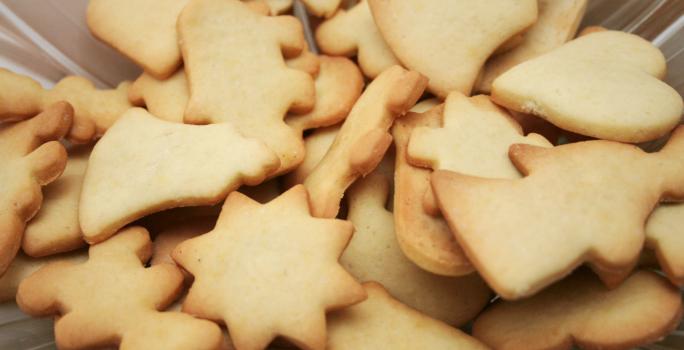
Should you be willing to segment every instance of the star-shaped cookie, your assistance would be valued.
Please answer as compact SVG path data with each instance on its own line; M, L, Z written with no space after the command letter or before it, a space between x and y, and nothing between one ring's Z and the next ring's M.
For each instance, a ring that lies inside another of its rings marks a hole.
M35 316L45 316L60 315L55 324L55 342L60 349L85 349L115 345L123 349L192 349L217 350L223 342L219 326L205 320L200 320L179 312L158 312L168 306L182 291L183 275L174 264L162 264L147 268L143 264L150 256L152 251L149 233L141 227L131 227L122 231L115 237L90 247L88 261L80 264L64 261L49 264L22 281L17 292L17 303L23 311Z
M204 235L183 242L172 253L173 259L196 277L183 306L184 311L203 318L225 322L237 349L263 349L277 336L282 336L303 349L324 349L326 344L326 311L348 306L364 300L366 295L363 289L338 263L338 259L351 237L353 228L350 222L333 219L322 219L311 217L307 191L299 184L267 204L262 205L237 192L233 192L226 201L214 230Z

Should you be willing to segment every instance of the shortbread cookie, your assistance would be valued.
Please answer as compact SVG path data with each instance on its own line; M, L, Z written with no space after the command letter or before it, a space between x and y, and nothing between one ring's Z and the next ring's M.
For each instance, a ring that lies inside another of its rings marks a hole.
M667 275L671 282L680 286L684 286L684 244L684 204L662 204L656 208L649 218L646 227L646 245L655 250L656 256L659 264Z
M313 77L317 77L320 67L320 63L319 56L311 52L307 44L305 42L304 48L298 56L289 58L285 60L286 65L291 68L299 70L305 72L309 74Z
M278 158L265 145L257 140L244 138L228 123L201 126L172 123L154 117L142 109L136 108L126 112L95 146L91 155L83 186L79 210L80 223L86 241L93 243L103 241L125 225L148 214L175 207L207 205L216 204L243 183L256 185L278 167Z
M393 66L385 71L368 86L347 117L329 150L303 183L309 191L313 215L317 217L332 218L336 216L339 210L339 205L346 189L359 177L371 172L382 158L392 139L388 131L396 117L400 117L414 105L423 92L427 81L424 76L412 71L407 71L398 66Z
M191 0L90 0L87 11L87 24L94 36L111 46L143 68L147 72L159 79L163 79L171 75L180 65L182 61L178 43L176 27L177 18L184 7L188 4Z
M262 205L237 192L232 193L225 203L214 231L184 242L173 251L173 259L194 276L195 280L183 305L183 310L193 315L225 323L237 349L263 349L277 336L281 336L302 349L324 349L326 344L325 312L363 301L366 296L362 287L338 264L337 260L351 237L353 229L351 223L339 220L315 218L311 216L305 187L298 185L267 204Z
M430 170L412 166L407 160L407 149L410 135L415 128L424 126L436 128L441 126L442 105L423 113L410 113L396 121L392 129L396 151L394 197L394 219L396 235L399 245L406 256L423 269L436 274L450 276L461 276L472 272L473 268L455 239L443 218L430 215L424 211L423 202L425 194L430 188Z
M66 101L70 103L74 109L73 124L67 136L72 143L87 143L100 136L114 123L121 114L131 107L127 97L128 82L121 83L116 89L106 90L97 90L91 82L84 78L75 76L69 76L59 81L52 89L46 90L36 81L26 76L19 75L4 69L0 68L0 121L26 118L38 114L57 102Z
M320 56L320 70L315 80L316 103L313 110L305 114L287 116L286 123L295 130L305 130L324 127L336 124L345 119L362 92L364 84L363 76L356 65L349 59L341 57Z
M288 187L303 183L323 158L333 143L340 129L340 125L335 125L329 127L317 129L311 134L304 138L305 146L305 157L302 163L293 171L284 176L285 182Z
M68 150L69 155L65 170L58 179L44 188L44 195L42 207L33 219L27 224L22 243L22 249L28 256L39 257L70 251L85 246L78 217L78 209L80 196L91 147L73 147Z
M607 29L601 26L588 26L584 28L576 35L579 37L599 32L607 31Z
M66 165L67 155L65 148L57 141L65 135L71 126L73 110L68 103L62 102L49 107L42 113L30 119L21 122L0 124L0 275L6 271L20 247L26 224L38 211L43 199L41 187L51 183L61 175Z
M143 73L128 89L128 97L131 103L137 106L145 107L155 116L168 121L182 123L185 111L190 95L185 69L181 68L169 78L160 80L147 73ZM300 55L285 62L292 68L304 71L314 76L319 73L319 57L307 50ZM337 88L336 92L342 94L342 89L332 84L333 75L326 75L327 81L321 85L322 90ZM340 63L336 60L332 73L340 74L342 72L352 75L351 69ZM355 84L355 77L350 75L352 86L345 86L344 92L348 93ZM317 110L320 115L324 115L322 111L329 111L331 107L326 110L319 109L317 101L315 109L310 114ZM319 85L317 80L317 91ZM332 103L328 102L328 106Z
M5 273L0 278L0 303L13 301L17 294L17 290L19 287L19 283L45 265L60 261L64 261L72 263L80 263L88 260L88 252L84 250L80 250L72 252L42 257L40 258L33 258L22 253L19 253Z
M660 152L648 154L635 146L602 140L581 142L546 148L522 144L512 145L509 154L512 161L526 177L515 180L491 179L473 177L447 171L433 172L431 182L439 207L471 262L492 288L505 299L516 299L532 295L546 286L568 274L577 266L586 262L612 286L636 264L644 243L644 226L647 218L661 197L672 199L684 199L684 126L676 130L665 147Z
M75 263L79 263L87 260L87 251L77 251L68 253L39 258L33 258L20 253L16 257L12 262L10 266L7 270L0 278L0 303L14 301L20 282L42 267L50 263L61 261L66 261Z
M386 69L400 63L396 58L383 39L376 26L366 0L363 0L349 10L339 10L334 17L323 22L315 31L316 41L320 49L325 53L332 55L356 56L363 73L370 78L374 78Z
M34 316L59 316L55 323L55 340L58 347L68 349L81 349L110 346L119 346L124 349L218 349L222 341L221 329L212 322L196 319L189 315L178 312L158 312L171 304L181 291L183 278L179 268L171 264L163 264L145 268L144 263L151 254L151 243L147 231L139 227L131 227L105 242L91 246L89 250L89 259L83 263L58 262L47 265L21 282L17 295L17 303L24 312Z
M413 132L409 143L407 157L411 164L437 170L448 170L479 177L507 179L516 179L522 177L508 157L508 150L511 144L522 143L545 147L553 146L543 136L536 134L524 135L521 128L510 115L492 103L488 96L480 95L469 98L458 92L452 92L446 98L441 128L418 127ZM424 209L433 213L437 210L432 191L428 189Z
M342 0L302 0L302 2L306 7L309 13L315 16L319 17L323 17L327 18L332 16L337 10L340 7Z
M494 349L523 349L527 350L544 349L570 349L574 346L590 349L631 349L657 340L675 329L681 320L682 311L680 291L654 272L638 271L614 290L607 289L589 271L579 271L568 278L528 299L512 302L499 300L478 317L473 326L473 335Z
M649 42L635 35L616 31L603 31L580 37L546 54L516 66L497 78L492 85L492 100L510 109L539 116L562 128L582 135L623 142L642 142L652 140L664 135L679 123L683 107L682 98L675 90L660 80L665 76L665 59L662 53Z
M328 349L332 350L361 349L371 350L390 349L479 349L483 350L488 348L474 338L457 329L414 310L395 299L379 284L373 282L368 282L363 285L368 295L368 300L351 307L332 313L329 318L328 333L329 331Z
M171 122L182 123L185 110L189 97L189 92L187 84L187 79L184 70L181 68L169 78L162 80L157 79L148 73L144 73L139 77L135 81L130 87L128 91L128 97L132 104L137 106L146 107L151 114L157 117Z
M195 0L190 3L181 14L178 23L182 51L191 94L185 114L184 122L194 124L230 122L245 136L259 139L277 153L280 160L279 174L292 169L300 163L304 155L301 135L284 123L283 119L288 111L302 113L312 110L315 100L314 83L311 75L286 67L283 56L290 57L299 55L305 46L302 26L296 18L288 16L267 17L256 13L240 2L220 0Z
M405 66L422 74L429 78L429 90L443 99L450 91L459 91L468 96L477 77L486 60L501 44L530 26L537 20L537 0L522 0L518 1L500 0L429 0L368 0L375 21L383 37L396 56Z
M437 98L429 98L416 103L410 110L410 112L419 113L423 113L428 111L441 104L440 100Z
M492 82L500 75L511 68L523 62L548 52L560 46L569 40L573 39L586 10L587 0L539 0L538 5L539 12L537 21L525 34L520 45L504 53L492 57L488 60L483 69L483 74L476 84L475 90L484 93L490 93Z
M394 215L385 208L388 201L393 171L391 164L392 158L386 157L374 172L356 182L347 192L349 207L347 219L353 223L356 231L340 260L342 266L360 281L375 281L383 285L395 297L403 303L429 316L455 326L460 326L472 320L488 303L492 294L486 284L476 273L463 277L448 277L436 275L421 269L408 259L399 247L394 229ZM384 163L390 163L387 171L382 171Z
M275 16L284 13L288 11L292 8L293 0L264 0L268 5L271 11L271 15Z
M552 146L547 140L538 134L523 135L521 128L505 111L493 104L485 94L469 98L458 92L451 92L446 99L440 128L418 127L412 132L408 150L408 161L414 165L443 170L448 170L479 177L510 179L521 178L520 174L508 157L508 150L511 144L522 143L545 147Z

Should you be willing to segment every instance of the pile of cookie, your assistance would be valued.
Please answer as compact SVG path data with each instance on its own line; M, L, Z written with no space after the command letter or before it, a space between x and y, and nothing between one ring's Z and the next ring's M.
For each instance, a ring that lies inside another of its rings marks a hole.
M93 35L139 65L145 72L133 82L122 82L116 89L101 90L82 77L69 76L47 90L28 77L0 69L0 299L15 300L24 312L37 317L54 317L56 345L63 350L115 346L125 349L512 349L629 348L659 340L677 327L683 314L680 288L684 283L684 202L684 149L684 127L678 127L683 108L681 95L665 83L666 59L649 41L631 34L592 26L578 31L588 0L364 0L342 6L341 0L301 0L313 18L317 55L306 43L302 23L290 14L293 0L90 0L86 19Z

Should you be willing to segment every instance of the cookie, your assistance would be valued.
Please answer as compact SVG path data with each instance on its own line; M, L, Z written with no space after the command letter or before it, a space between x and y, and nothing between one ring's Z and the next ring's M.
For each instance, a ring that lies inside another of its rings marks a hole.
M511 68L523 62L548 52L560 46L569 40L573 39L586 10L587 0L538 0L538 21L527 30L521 43L507 52L491 57L484 66L482 76L476 84L475 90L484 93L490 93L492 82L500 75Z
M609 290L588 271L579 271L562 281L528 299L513 302L498 300L475 320L473 327L473 335L494 349L571 349L575 345L581 348L594 349L631 349L657 340L674 330L681 320L682 312L680 291L657 274L643 270L635 273L616 289Z
M182 62L176 29L177 17L190 0L91 0L88 5L86 18L88 26L93 35L105 43L111 46L140 66L148 73L159 79L167 78L175 72Z
M360 2L348 10L339 10L334 16L319 25L315 33L316 41L321 51L327 54L333 55L356 56L361 69L367 77L374 78L387 68L400 63L385 42L375 24L366 0L361 0Z
M383 156L391 142L391 137L388 132L395 118L400 117L414 105L423 92L427 81L424 77L415 72L405 70L398 66L393 66L385 71L368 86L356 103L342 125L332 145L323 158L304 181L310 196L313 215L317 217L333 218L337 215L344 192L357 178L371 172Z
M90 247L88 260L83 263L58 262L45 266L21 282L17 294L17 303L24 312L34 316L58 316L55 325L55 341L58 348L80 349L109 346L119 346L124 349L218 349L222 342L221 330L216 324L178 312L160 312L176 298L182 289L183 276L179 268L171 264L163 264L145 268L144 262L150 258L151 244L148 232L139 226L126 229L107 241Z
M83 185L79 208L79 217L85 240L91 243L103 241L127 224L146 215L175 207L209 205L216 204L243 183L256 185L278 167L278 158L265 145L257 140L245 138L229 123L202 126L173 123L153 117L143 109L135 108L126 112L95 146L91 154Z
M0 275L6 271L20 247L26 224L38 211L43 199L41 188L57 179L62 173L66 165L67 155L65 148L57 141L65 135L71 126L73 110L67 102L61 102L48 107L45 111L30 119L14 123L4 123L0 125L0 180L2 190L0 192Z
M61 261L65 261L77 263L84 262L87 258L87 254L84 250L65 254L54 255L46 257L37 258L33 258L20 253L15 258L5 273L0 278L0 303L14 301L20 282L42 267L50 263Z
M289 115L285 121L291 128L302 131L314 128L319 128L334 125L344 120L363 91L364 82L363 77L357 66L349 59L341 57L320 56L320 70L315 80L316 103L313 110L305 114Z
M460 326L472 320L488 303L492 295L485 283L476 273L461 277L448 277L436 275L421 269L406 257L400 248L395 234L393 213L387 209L393 174L392 157L385 157L376 170L351 186L347 194L349 206L347 219L353 223L356 230L348 246L340 259L342 266L360 281L374 281L383 285L397 300L420 312L454 326Z
M310 14L317 17L323 17L327 18L332 16L337 10L340 7L342 0L301 0Z
M182 123L190 94L186 75L184 69L182 68L168 78L161 80L147 73L142 73L128 89L128 98L133 105L147 108L150 113L164 120ZM300 70L315 76L319 73L319 57L305 49L300 56L287 60L286 64L292 68ZM333 64L334 73L344 72L350 74L350 68L343 69L340 64ZM331 80L321 84L321 89L329 89L333 87ZM354 76L350 76L352 84L345 91L349 91L354 85ZM324 111L320 108L315 108L322 117ZM332 75L326 75L326 80ZM319 85L317 80L317 91Z
M264 0L268 5L270 9L270 14L274 16L277 15L284 13L288 11L292 8L293 0Z
M458 92L452 92L446 97L442 120L442 126L438 128L418 127L412 133L408 147L407 158L411 164L436 170L448 170L479 177L507 179L514 179L522 177L508 157L509 145L522 143L545 147L553 146L542 136L537 134L524 135L520 127L508 113L491 102L488 96L480 95L469 98ZM432 192L428 190L424 209L433 213L437 211Z
M52 89L46 90L36 81L29 77L20 75L0 68L0 115L0 121L20 119L25 119L44 111L50 106L61 101L68 101L74 109L72 128L68 131L67 138L73 143L87 143L100 136L114 123L121 114L131 107L127 97L128 82L123 82L115 89L97 90L91 82L84 78L75 76L69 76L59 81Z
M185 113L184 122L192 124L201 124L231 122L244 136L261 140L277 153L280 160L280 167L276 174L281 174L297 166L303 158L303 143L300 135L285 124L284 119L287 112L303 113L312 110L315 100L314 83L311 75L286 67L283 56L290 57L299 55L305 46L302 26L296 18L289 16L268 17L256 13L240 2L220 0L194 0L184 9L177 22L183 56L191 94Z
M644 226L649 215L660 199L684 199L684 126L675 131L665 147L657 153L646 153L636 146L609 141L598 140L575 143L549 148L520 144L511 146L509 156L518 169L526 176L521 179L485 179L442 170L433 173L431 183L440 208L462 248L478 271L498 294L506 299L517 299L529 296L568 274L577 266L586 262L611 285L615 285L620 277L625 277L636 264L644 243Z
M157 79L148 73L144 73L133 82L128 91L128 97L131 103L136 106L145 107L153 115L164 120L179 123L183 123L183 118L190 92L187 85L187 79L184 70L181 68L169 78L162 80Z
M288 187L303 183L306 178L310 175L313 170L321 161L333 143L340 129L340 125L335 125L329 127L317 129L304 138L305 146L305 157L302 163L293 171L284 176L285 182Z
M395 231L398 243L405 255L412 261L423 269L439 275L452 276L466 275L473 272L473 267L458 244L443 218L430 215L425 212L423 205L425 194L430 188L430 170L413 166L407 162L407 150L411 133L415 128L423 126L437 128L441 126L443 106L439 106L422 113L412 112L395 121L392 131L396 152L394 194L394 217Z
M679 286L684 286L684 256L682 253L684 250L684 204L662 204L655 209L649 218L646 227L646 245L655 251L658 263L667 275L671 282Z
M406 67L429 77L428 90L443 99L450 91L458 91L468 96L478 75L488 57L502 44L512 37L534 24L537 19L537 0L512 1L504 0L490 0L473 2L468 0L433 0L428 2L421 0L368 0L373 17L383 37L395 55Z
M339 264L337 260L351 237L353 229L351 223L340 220L315 218L311 216L305 187L298 185L267 204L262 205L237 192L232 193L226 201L214 231L184 242L173 251L172 256L175 261L194 276L195 280L183 305L183 311L204 318L225 323L237 349L263 349L277 336L281 336L300 348L309 349L324 349L326 344L325 311L347 306L364 300L366 296L363 289Z
M313 77L317 77L320 67L320 63L319 56L312 52L310 50L307 44L305 42L304 48L298 56L289 58L285 60L286 65L291 68L305 72L309 74Z
M68 150L69 155L64 172L58 179L44 188L43 193L43 202L40 211L27 224L22 243L22 249L28 256L39 257L70 251L84 246L78 215L79 200L91 147L73 147Z
M492 84L492 98L496 103L516 111L534 114L565 130L592 137L616 141L634 143L652 140L664 135L679 123L683 107L682 98L673 88L661 81L665 74L666 64L663 54L649 42L635 35L616 31L602 31L580 37L548 53L518 65L498 77Z
M367 300L351 307L332 313L329 318L329 331L328 349L426 349L488 349L481 342L457 329L437 320L431 318L403 304L391 296L380 284L373 282L366 282L363 286L369 296Z

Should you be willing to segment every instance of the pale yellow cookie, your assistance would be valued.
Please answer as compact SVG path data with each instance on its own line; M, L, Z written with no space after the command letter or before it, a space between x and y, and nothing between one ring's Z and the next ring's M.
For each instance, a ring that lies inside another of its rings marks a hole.
M545 147L552 146L547 140L538 134L523 135L521 127L505 111L493 104L487 96L481 95L469 98L458 92L451 92L446 99L440 128L418 127L412 133L408 148L408 161L415 165L435 169L455 171L468 175L492 178L521 178L520 174L508 157L508 150L511 144L522 143Z
M165 120L173 122L182 123L185 110L189 97L189 93L186 76L183 69L179 69L175 74L168 78L163 80L158 80L148 73L144 73L139 77L135 81L129 88L128 93L128 97L131 103L137 106L144 106L152 115Z
M414 105L423 92L427 81L424 77L415 72L405 70L398 66L393 66L385 71L368 86L353 108L343 124L332 145L321 161L311 172L304 182L309 192L313 216L332 218L336 216L345 190L358 178L372 171L382 158L392 139L388 132L395 118L400 117Z
M667 275L671 282L679 286L684 286L684 204L662 204L655 209L649 218L646 227L646 245L655 250L656 256L659 264Z
M243 0L241 1L256 2L262 2L266 3L269 9L269 13L273 16L281 14L287 12L291 9L293 4L293 0Z
M340 6L343 0L302 0L302 2L306 7L309 13L315 16L328 18L332 16L337 10Z
M185 123L200 124L230 122L246 137L256 138L267 144L280 158L280 167L277 174L283 173L297 166L304 159L302 136L282 121L288 111L302 113L312 110L315 101L314 82L309 74L289 68L285 64L283 56L290 57L299 55L305 46L302 26L296 18L289 16L270 17L258 14L239 1L213 0L194 0L184 9L178 21L178 26L183 56L191 94L184 116Z
M684 126L676 130L665 147L657 153L647 153L635 146L615 142L599 140L575 143L549 148L520 144L511 146L509 154L512 161L525 176L521 179L485 179L442 170L433 173L431 182L439 207L471 262L494 290L505 299L516 299L530 296L568 274L579 265L586 262L613 287L636 265L645 240L644 226L649 215L661 198L684 199Z
M309 74L313 77L317 77L320 67L320 63L319 56L311 52L306 42L304 48L298 56L289 58L285 60L286 65L291 68L299 70L305 72Z
M67 154L65 148L57 141L65 135L71 126L73 110L68 103L62 102L49 107L42 113L30 119L14 123L0 123L0 275L5 272L20 248L26 224L39 210L43 199L41 188L57 179L62 174L67 162Z
M574 37L585 12L588 0L538 0L538 20L525 34L519 45L504 53L491 57L484 66L482 76L478 81L475 87L475 92L490 93L492 83L498 76L513 67L523 62L555 49Z
M147 73L142 73L128 89L128 97L131 103L137 106L146 107L151 114L165 120L182 123L190 94L186 75L184 69L182 68L168 78L160 80ZM354 73L347 65L337 62L325 66L333 68L327 70L324 78L324 82L320 83L316 79L317 98L320 99L319 88L325 91L336 88L335 93L344 93L351 94L356 85ZM318 75L319 69L319 57L305 49L301 55L285 61L292 68L304 71L314 76ZM324 113L333 113L332 101L326 100L321 108L317 99L315 110L304 115L312 115L319 118L329 115ZM348 74L351 84L347 86L333 85L333 80L342 73ZM346 102L340 102L337 108L341 108Z
M188 4L191 0L90 0L87 11L87 24L94 36L113 47L140 66L147 72L159 79L163 79L171 75L181 64L182 60L179 48L176 27L177 18L184 7Z
M333 143L340 129L340 125L336 125L328 127L317 129L311 134L304 138L306 155L302 163L293 171L284 176L285 182L288 187L303 183L306 178L310 175L313 170L320 162L328 151L330 147Z
M391 296L379 283L369 282L363 285L368 295L368 300L351 307L330 314L328 327L329 337L327 349L334 350L360 349L369 350L391 349L398 350L421 349L460 349L467 350L474 349L483 350L488 348L476 339L453 327L425 315L403 304Z
M427 315L454 326L460 326L472 320L488 303L492 295L485 283L476 273L463 277L448 277L436 275L421 269L406 257L400 248L394 230L394 215L386 209L393 176L392 157L386 157L375 171L353 184L347 192L349 206L347 219L353 223L356 231L340 260L342 266L360 281L375 281L380 283L395 297L403 303Z
M148 260L152 249L148 232L141 227L130 227L111 239L90 247L88 261L81 263L62 261L46 265L21 282L17 294L17 303L24 312L34 316L58 316L54 326L56 347L66 349L85 349L118 345L122 349L219 349L223 340L220 329L216 324L178 312L158 312L170 304L181 293L183 277L179 268L171 264L161 264L145 269L144 261Z
M363 76L356 65L349 59L342 57L319 56L320 70L315 80L316 103L313 110L305 114L289 115L285 120L288 125L294 129L303 131L308 129L325 127L336 124L345 119L362 92L364 84Z
M477 319L473 326L473 335L494 349L513 350L571 349L576 347L588 349L632 349L656 341L676 328L681 321L682 311L680 291L654 272L638 271L617 288L610 290L588 271L578 271L568 278L530 298L513 302L498 300Z
M406 67L429 77L429 91L442 98L452 91L459 91L468 96L477 77L485 62L496 49L512 37L534 24L537 19L537 0L520 0L516 1L504 0L368 0L373 17L383 37L395 55Z
M278 158L265 145L257 140L244 138L230 123L203 126L172 123L154 117L141 108L128 110L94 147L86 173L80 201L79 216L84 238L91 243L103 241L125 225L148 214L175 207L207 205L216 204L243 183L256 185L278 167Z
M74 108L73 123L67 135L68 139L74 143L87 143L100 136L114 123L121 114L131 107L127 97L128 82L121 83L116 89L97 90L91 82L84 78L75 76L69 76L59 81L52 89L46 90L36 80L0 68L0 121L7 120L25 119L46 110L49 106L61 101L68 101Z
M337 260L351 237L353 229L351 223L339 220L315 218L311 216L305 187L298 185L267 204L262 205L237 192L232 193L226 201L216 226L211 232L184 242L175 249L172 255L174 260L193 275L195 280L183 305L184 312L226 324L237 349L263 349L277 336L281 336L302 349L324 349L326 344L325 311L346 307L364 300L366 296L363 289L339 264Z
M375 24L366 0L362 0L349 10L340 10L331 18L323 22L315 31L316 41L320 49L326 54L335 55L356 56L363 73L370 78L374 78L387 68L400 63L396 58L383 39Z
M430 188L430 170L416 167L408 163L407 156L407 150L410 135L415 128L423 126L436 128L441 126L443 106L437 106L423 113L409 113L400 119L396 120L392 130L396 151L394 197L394 219L396 235L399 245L406 256L420 267L435 274L450 276L459 276L473 272L473 267L458 244L443 218L430 215L425 212L423 204L425 194Z
M22 243L22 250L28 255L34 257L40 257L69 251L85 246L78 217L78 211L80 195L91 147L73 147L68 150L69 155L65 170L58 179L44 188L44 195L42 207L35 217L27 224Z
M631 143L653 140L672 130L679 122L683 107L682 98L677 91L660 80L665 76L666 63L663 54L649 42L635 35L617 31L601 31L580 37L546 54L518 65L504 73L495 80L492 87L492 99L497 103L513 110L533 114L543 118L563 129L579 134L598 138Z
M413 165L430 168L434 170L448 170L479 177L510 179L521 178L520 174L508 157L508 150L511 144L523 143L545 147L553 146L543 136L536 134L524 135L520 126L508 113L491 102L488 96L480 95L469 98L458 92L452 92L446 98L441 128L422 127L417 128L412 132L408 148L407 158ZM438 210L430 189L426 193L425 210L434 214Z
M84 262L87 258L87 251L79 251L56 255L38 258L29 257L21 253L17 254L16 258L12 262L10 266L7 270L0 278L0 303L10 301L14 301L20 282L42 267L50 263L61 261L65 261L77 263Z

